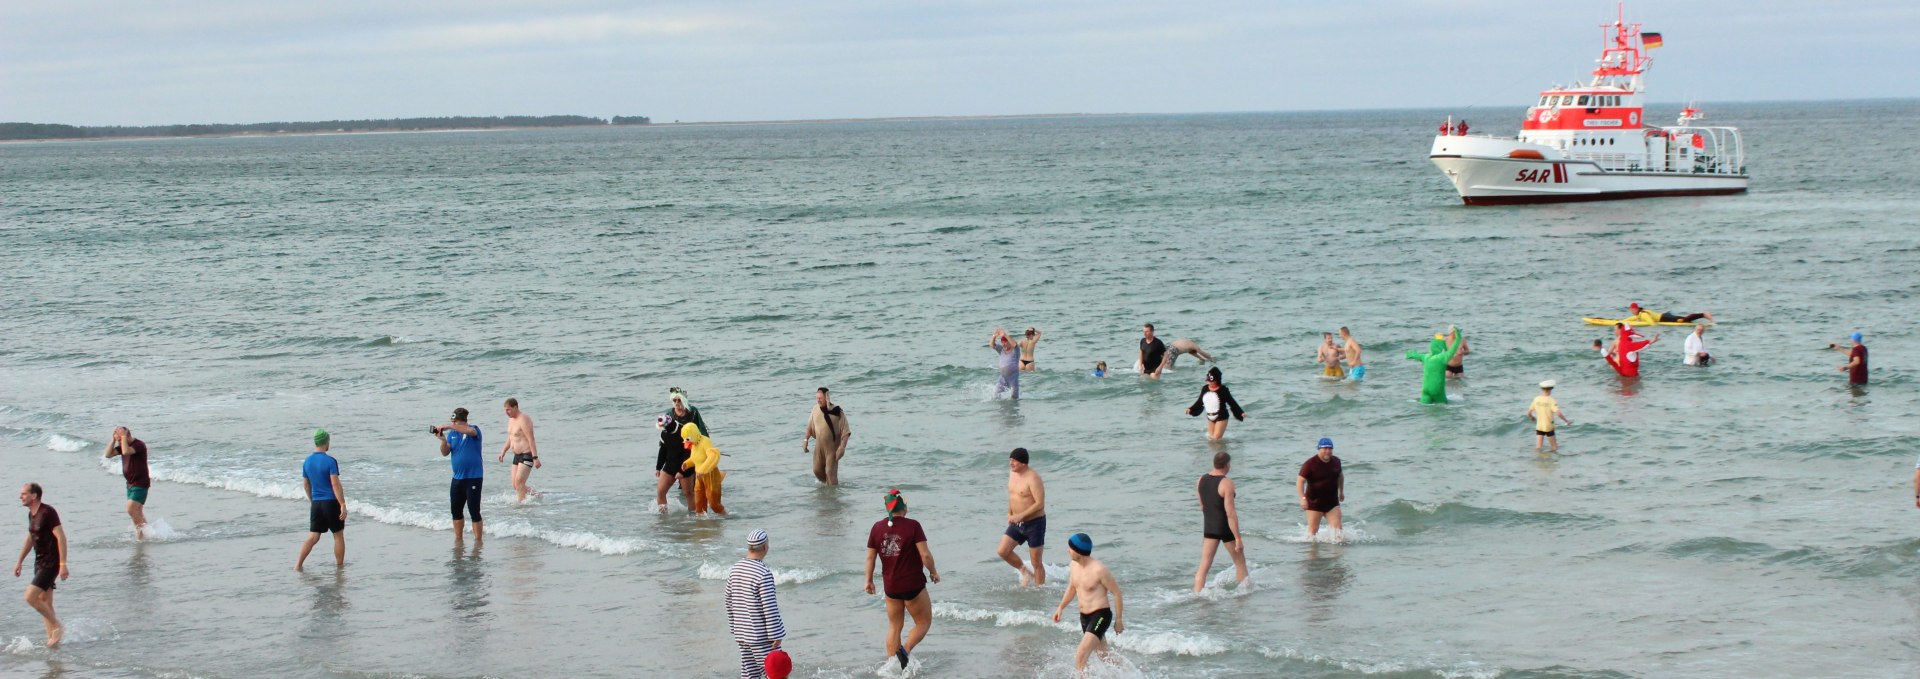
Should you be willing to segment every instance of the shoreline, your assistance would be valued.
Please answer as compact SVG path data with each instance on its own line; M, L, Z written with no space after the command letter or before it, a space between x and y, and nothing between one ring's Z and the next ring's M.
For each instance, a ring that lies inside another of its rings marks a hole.
M0 139L0 144L139 141L195 139L298 137L351 135L515 131L523 130L688 127L877 123L1080 118L1140 115L1131 113L1045 113L1033 114L939 116L907 116L859 118L798 119L737 121L697 121L661 123L650 123L642 125L583 125L501 126L477 128L451 128L396 130L349 130L282 132L240 132L188 135L166 135L103 137L69 137L34 139Z

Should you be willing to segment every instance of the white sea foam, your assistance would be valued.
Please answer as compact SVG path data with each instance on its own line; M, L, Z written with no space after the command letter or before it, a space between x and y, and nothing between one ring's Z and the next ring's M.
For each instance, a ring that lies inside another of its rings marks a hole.
M77 452L91 446L90 442L85 440L60 434L52 434L49 438L47 446L51 450L58 452Z
M137 531L142 534L137 536L152 541L166 541L180 538L181 534L170 526L163 518L149 515L147 524Z
M1130 651L1152 655L1170 655L1203 656L1224 653L1229 649L1225 643L1204 635L1191 635L1172 632L1136 630L1120 634L1109 633L1107 640L1114 647ZM1051 620L1051 613L1034 610L1018 611L1003 610L997 611L967 608L945 602L936 602L933 607L935 617L974 622L991 621L998 627L1021 626L1034 626L1079 632L1077 613L1068 610L1057 624Z
M1448 679L1495 679L1505 673L1501 669L1482 665L1476 662L1466 661L1448 665L1437 663L1416 663L1405 661L1377 660L1373 661L1350 658L1340 658L1317 653L1306 653L1290 648L1273 649L1261 646L1259 653L1269 658L1294 660L1338 667L1345 670L1368 675L1389 674L1401 674L1413 672L1429 672Z
M1308 535L1306 524L1296 524L1298 530L1294 534L1274 536L1278 540L1291 543L1304 544L1316 542L1326 544L1339 544L1370 543L1377 542L1378 538L1358 526L1348 525L1338 532L1323 524L1318 534Z
M818 580L832 574L828 570L812 568L773 568L775 582L780 585L801 584ZM698 570L698 577L707 580L725 580L731 569L731 564L703 563Z
M36 648L33 642L26 637L21 636L15 638L2 649L5 653L18 655L30 652Z

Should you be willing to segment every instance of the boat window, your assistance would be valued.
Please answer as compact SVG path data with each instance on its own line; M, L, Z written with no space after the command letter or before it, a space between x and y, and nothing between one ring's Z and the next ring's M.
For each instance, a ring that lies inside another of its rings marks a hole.
M1580 95L1576 101L1576 106L1585 106L1588 101L1588 96L1584 95Z

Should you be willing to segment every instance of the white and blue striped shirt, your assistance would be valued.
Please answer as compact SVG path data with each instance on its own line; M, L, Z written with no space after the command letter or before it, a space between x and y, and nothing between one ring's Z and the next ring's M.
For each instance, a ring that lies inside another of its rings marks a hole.
M784 639L785 630L777 604L775 578L770 569L761 560L743 559L731 567L725 587L725 606L730 629L737 643L744 645L765 644Z

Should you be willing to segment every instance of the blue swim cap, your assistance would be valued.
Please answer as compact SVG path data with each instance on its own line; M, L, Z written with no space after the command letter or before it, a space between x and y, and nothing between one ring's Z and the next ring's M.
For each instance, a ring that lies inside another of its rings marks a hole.
M1855 342L1863 342L1863 334L1860 332L1854 332L1851 336L1851 340Z
M1333 441L1329 438L1322 437L1318 443L1317 448L1333 448L1334 446Z
M1093 544L1091 538L1087 535L1083 533L1075 533L1068 540L1068 545L1070 549L1084 556L1090 555L1093 548Z

